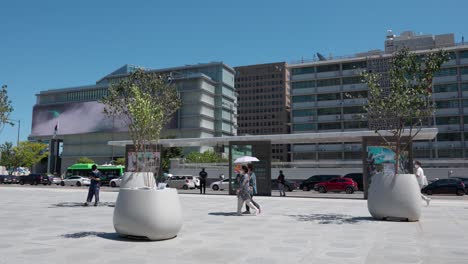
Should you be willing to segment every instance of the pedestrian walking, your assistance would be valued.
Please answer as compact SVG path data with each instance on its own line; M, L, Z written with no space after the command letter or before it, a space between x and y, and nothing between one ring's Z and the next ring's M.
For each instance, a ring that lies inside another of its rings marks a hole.
M249 175L247 166L242 166L242 174L241 181L239 187L236 192L238 197L237 215L242 215L241 210L243 206L244 203L248 204L250 207L255 209L255 215L259 214L259 209L252 203L250 193Z
M257 193L257 189L256 176L253 170L253 166L252 164L248 164L247 169L248 167L249 180L249 184L251 200L252 204L254 204L258 209L258 213L261 213L261 209L259 204L253 200L254 195L258 194ZM242 213L245 214L250 214L250 208L248 204L246 202L246 211Z
M83 206L88 206L88 203L91 203L94 195L95 201L94 206L97 206L99 202L100 181L100 179L102 176L101 172L98 170L96 165L92 165L92 171L89 177L91 181L88 192L88 194L87 199Z
M199 174L200 178L200 194L206 194L206 182L208 175L204 168L203 167Z
M285 189L285 177L282 170L280 170L279 173L279 175L277 179L278 187L280 194L280 196L286 196L284 189Z
M428 185L427 177L424 175L424 171L420 162L419 161L415 161L415 165L416 171L415 175L417 179L419 185L421 189ZM426 203L428 207L431 200L431 199L427 197L421 193L421 197Z

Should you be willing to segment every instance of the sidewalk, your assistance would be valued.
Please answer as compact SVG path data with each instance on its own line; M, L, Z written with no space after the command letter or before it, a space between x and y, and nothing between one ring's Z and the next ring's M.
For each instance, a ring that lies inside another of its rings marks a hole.
M268 197L257 197L256 201L262 205L262 214L258 216L234 216L237 201L231 196L205 196L186 194L180 195L184 213L184 225L178 237L171 240L155 242L132 241L121 238L114 231L112 223L113 204L118 194L113 192L101 192L103 205L96 207L81 207L86 195L86 190L75 190L16 188L0 187L0 257L0 263L156 263L328 263L445 263L465 263L468 255L468 203L464 201L436 200L428 207L423 207L422 221L413 223L375 221L370 217L364 200L315 199Z

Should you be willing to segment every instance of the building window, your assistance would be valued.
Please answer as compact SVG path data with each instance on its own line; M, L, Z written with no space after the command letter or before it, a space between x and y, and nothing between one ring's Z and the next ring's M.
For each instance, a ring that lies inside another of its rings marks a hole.
M355 121L351 122L344 122L344 128L347 129L354 129L363 128L367 128L367 121Z
M461 67L460 70L460 74L464 75L467 74L468 74L468 67Z
M346 114L351 114L362 113L366 113L366 111L363 106L353 106L351 107L343 107L343 113Z
M451 100L447 101L437 101L436 103L436 107L437 109L452 108L458 108L459 106L459 101L457 100Z
M318 111L318 115L337 115L341 114L341 108L337 107L338 108L319 108Z
M317 94L317 100L319 101L336 100L340 100L340 93L328 93L326 94Z
M343 80L343 84L354 84L363 83L364 79L362 78L364 77L358 76L354 77L348 77L341 79Z
M368 97L368 92L367 90L365 91L360 91L350 92L346 92L343 94L343 98L346 99L366 98Z
M456 83L449 83L451 84L434 85L433 88L433 92L435 93L452 92L457 92L458 90L458 84Z
M293 102L293 103L310 102L314 102L315 100L315 95L306 95L304 96L293 96L292 100Z
M297 75L306 74L315 73L315 67L312 66L312 67L293 68L292 71L292 75Z
M317 67L317 71L318 73L322 72L339 71L340 69L340 65L338 64L330 64L332 65L327 65L319 66Z
M460 58L463 59L467 59L468 57L468 50L466 50L461 52L460 53Z
M345 70L359 69L363 69L367 67L367 65L366 61L361 61L361 62L343 63L342 65L342 69Z
M333 122L335 123L319 123L318 126L318 130L326 130L341 129L341 123L337 122Z
M305 110L293 110L293 117L300 117L311 116L315 116L317 113L318 112L314 109L307 109Z
M449 76L453 76L457 75L457 69L455 68L445 68L443 69L442 69L438 72L435 73L434 76L437 77Z
M445 125L456 124L460 124L460 118L457 116L452 116L448 117L436 117L436 125Z
M316 85L315 81L303 81L301 82L293 82L292 84L292 88L295 89L312 88L316 86Z
M318 80L317 83L317 87L321 87L330 86L340 85L340 79L336 78L337 79L332 79Z
M294 124L293 127L294 131L306 131L315 130L316 128L316 124L311 123L307 123L305 124Z
M438 133L437 138L438 141L461 141L461 134L459 133Z

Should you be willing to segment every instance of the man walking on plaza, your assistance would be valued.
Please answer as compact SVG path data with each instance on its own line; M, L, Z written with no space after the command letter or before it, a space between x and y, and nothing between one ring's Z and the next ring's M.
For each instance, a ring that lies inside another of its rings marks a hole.
M100 181L100 179L101 175L102 176L101 172L98 170L96 165L92 165L92 171L90 176L91 182L89 188L87 199L87 200L84 204L84 206L88 206L88 203L91 203L93 196L95 197L95 201L94 206L97 206L99 202Z
M200 194L206 194L206 182L208 174L207 173L205 170L205 168L202 168L202 170L199 174L200 178Z
M427 177L424 174L424 172L419 161L415 161L415 166L416 170L415 175L417 178L418 183L421 189L428 185ZM421 197L426 203L428 207L431 200L431 199L422 194L421 193Z

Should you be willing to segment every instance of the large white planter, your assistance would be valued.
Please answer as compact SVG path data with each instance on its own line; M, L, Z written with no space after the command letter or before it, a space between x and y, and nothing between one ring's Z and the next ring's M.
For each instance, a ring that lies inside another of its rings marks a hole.
M120 186L122 188L139 188L150 187L154 187L156 183L154 178L154 174L151 172L125 172L122 178L122 180Z
M154 189L137 189L121 188L115 206L113 218L113 222L116 232L125 237L144 237L153 240L162 240L176 237L182 226L182 212L179 197L176 189L168 188L160 190Z
M396 174L398 175L380 173L373 176L371 182L368 192L368 198L367 202L369 211L372 216L377 219L396 218L408 219L410 221L418 221L421 214L421 195L419 186L416 179L415 175L411 174Z

